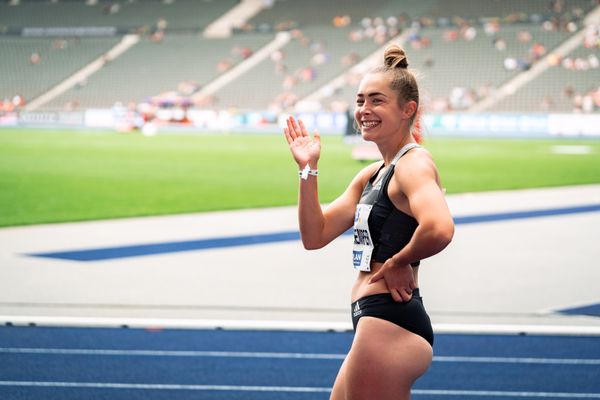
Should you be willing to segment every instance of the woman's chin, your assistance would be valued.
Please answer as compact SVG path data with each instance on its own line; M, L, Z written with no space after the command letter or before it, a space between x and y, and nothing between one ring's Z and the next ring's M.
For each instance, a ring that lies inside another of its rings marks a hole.
M363 140L368 141L373 141L375 137L375 135L371 132L362 130L361 133L361 137L362 135Z

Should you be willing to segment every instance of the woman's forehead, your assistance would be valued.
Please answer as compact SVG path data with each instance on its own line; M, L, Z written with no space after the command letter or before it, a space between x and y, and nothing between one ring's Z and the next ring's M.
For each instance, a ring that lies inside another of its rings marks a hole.
M362 95L366 95L377 92L386 94L391 95L393 91L391 90L390 85L389 77L383 73L369 73L364 76L360 83L357 94Z

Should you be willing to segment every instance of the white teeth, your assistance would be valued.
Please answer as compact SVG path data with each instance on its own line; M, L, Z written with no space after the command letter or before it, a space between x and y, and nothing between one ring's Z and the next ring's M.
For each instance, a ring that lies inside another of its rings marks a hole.
M362 121L362 126L366 128L371 128L379 124L381 122L377 121Z

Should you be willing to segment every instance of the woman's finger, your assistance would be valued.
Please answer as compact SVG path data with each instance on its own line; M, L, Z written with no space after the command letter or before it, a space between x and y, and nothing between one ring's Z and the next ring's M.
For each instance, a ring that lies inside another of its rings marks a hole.
M297 137L292 121L293 117L289 117L287 120L288 132L292 140L295 140Z
M297 136L299 137L303 136L302 131L299 126L297 121L292 117L290 119L293 127Z
M289 131L287 127L284 127L283 129L284 135L289 145L290 144L293 142L293 141L289 133Z
M303 136L310 136L302 120L298 120L299 125L301 134Z
M412 297L412 290L407 289L405 288L401 288L403 289L399 289L400 294L403 301L406 302L410 301Z
M314 130L314 134L313 132L315 142L320 144L320 135L317 130Z
M372 284L382 279L383 278L383 274L381 271L381 270L376 273L372 275L368 282L368 284Z
M403 302L403 299L397 289L391 289L390 292L394 300L394 301L399 302Z

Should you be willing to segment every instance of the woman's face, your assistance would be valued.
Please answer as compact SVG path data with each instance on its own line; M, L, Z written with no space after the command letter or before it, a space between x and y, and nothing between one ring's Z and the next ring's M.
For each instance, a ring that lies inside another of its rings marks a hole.
M409 119L406 118L406 106L405 102L399 102L397 92L390 88L390 79L388 75L384 73L370 73L365 76L361 82L358 89L354 116L364 139L375 142L388 140L392 135L401 135L409 126Z

